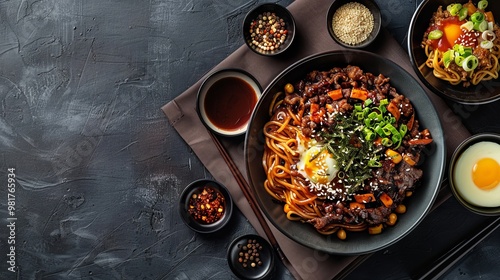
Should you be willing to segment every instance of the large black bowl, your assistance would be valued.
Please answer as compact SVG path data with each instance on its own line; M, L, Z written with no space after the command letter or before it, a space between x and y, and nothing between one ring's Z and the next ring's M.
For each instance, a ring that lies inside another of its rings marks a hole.
M440 182L444 173L445 159L445 147L442 129L437 113L433 105L418 82L403 69L391 61L369 52L352 50L348 51L329 52L310 56L290 66L275 78L267 88L256 106L246 134L245 145L245 160L249 181L260 207L270 221L284 234L293 240L305 246L332 254L357 255L377 251L394 243L406 235L419 224L430 209L436 197ZM349 64L359 66L366 72L370 72L376 75L380 73L390 78L392 86L411 100L417 112L417 116L421 122L421 128L428 128L434 139L434 145L425 153L425 162L422 167L424 172L422 185L406 203L408 211L399 218L395 226L387 229L378 235L370 235L366 232L349 233L348 240L341 241L335 236L325 236L318 233L312 225L288 220L283 210L283 205L273 200L263 187L266 175L262 166L262 157L264 145L264 137L262 131L264 125L269 119L269 106L275 93L282 90L286 83L303 79L307 73L313 70L328 70L334 67L344 67Z
M457 85L452 85L447 82L437 78L433 75L432 70L426 66L419 69L425 62L427 58L421 44L425 30L428 28L430 19L441 4L445 10L448 4L460 2L466 3L468 0L425 0L418 7L413 16L409 27L408 46L408 50L411 62L418 76L425 85L435 93L443 97L456 102L464 104L477 105L489 103L500 99L500 80L492 80L482 82L475 86L464 88L461 84ZM496 1L488 1L488 5L487 10L492 11L496 18L500 18L500 2ZM477 5L477 0L473 2Z

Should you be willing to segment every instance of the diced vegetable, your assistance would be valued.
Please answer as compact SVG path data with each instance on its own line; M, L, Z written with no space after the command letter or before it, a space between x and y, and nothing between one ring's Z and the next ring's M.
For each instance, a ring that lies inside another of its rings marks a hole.
M351 96L349 97L365 101L368 97L368 92L365 90L361 89L357 89L353 88L351 91Z
M403 157L403 159L408 165L413 166L417 163L413 160L412 156L408 155L409 154L404 154Z
M354 195L354 198L357 203L365 203L374 202L376 200L373 194L371 193L368 193L364 194L358 194Z
M391 149L387 149L385 155L390 158L393 163L398 164L403 159L400 153L397 152Z
M327 93L330 98L332 98L332 100L338 100L342 98L343 98L342 91L342 89L335 89L337 90L332 90Z
M388 208L392 206L393 202L392 198L387 194L386 193L382 193L379 198L383 205Z
M383 226L384 225L380 224L379 225L371 227L368 228L369 235L370 234L374 235L376 234L380 234L382 232Z
M443 33L441 30L437 29L432 31L428 33L428 39L434 40L439 39L442 37Z
M400 112L396 103L392 101L387 105L387 111L389 111L396 119L396 123L399 120L400 116Z
M408 143L410 145L426 145L432 143L433 140L431 139L411 139L413 140L409 140Z
M468 15L470 16L475 13L477 9L473 3L472 2L468 2L463 5L463 7L466 7L468 11Z
M397 215L395 213L391 213L389 216L387 221L386 224L390 226L394 226L396 224L397 220Z
M489 22L495 23L493 22L495 22L494 19L493 13L490 11L484 13L485 17L485 19Z

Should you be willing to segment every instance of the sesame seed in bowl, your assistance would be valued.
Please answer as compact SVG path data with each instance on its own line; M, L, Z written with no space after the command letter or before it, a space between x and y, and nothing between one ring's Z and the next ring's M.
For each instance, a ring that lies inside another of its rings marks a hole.
M380 30L381 24L381 17L379 8L375 2L371 0L335 0L331 6L327 14L327 28L332 38L339 44L345 47L352 48L365 48L375 40Z

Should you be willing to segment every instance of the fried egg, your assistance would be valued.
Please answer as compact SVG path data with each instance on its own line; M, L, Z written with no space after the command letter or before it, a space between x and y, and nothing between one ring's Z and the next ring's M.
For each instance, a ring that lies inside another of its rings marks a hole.
M326 185L332 181L336 176L339 170L336 162L331 153L325 148L314 141L306 141L308 140L300 136L299 145L300 160L297 164L298 172L313 183Z
M500 206L500 145L493 142L484 141L474 144L467 148L457 160L453 173L453 178L458 193L467 201L477 206L492 207Z

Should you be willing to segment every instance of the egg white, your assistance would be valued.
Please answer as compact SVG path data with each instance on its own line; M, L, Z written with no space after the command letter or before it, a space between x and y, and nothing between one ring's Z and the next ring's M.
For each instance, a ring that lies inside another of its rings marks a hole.
M299 161L297 164L297 169L299 173L311 182L317 184L329 184L336 176L339 170L336 162L331 153L323 148L320 144L313 140L308 139L302 136L298 138L299 147L298 150L300 157Z
M500 145L492 142L484 141L472 145L466 149L458 159L453 170L453 179L457 191L463 199L476 206L491 207L495 207L500 206L500 183L490 189L481 189L474 184L472 177L472 171L475 164L482 158L491 158L500 164Z

